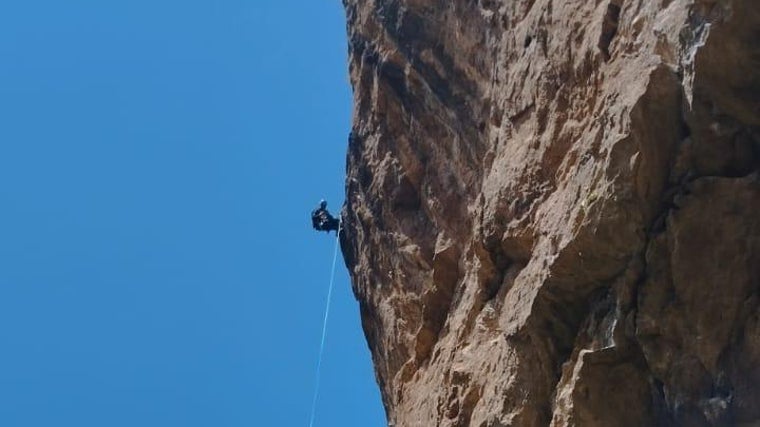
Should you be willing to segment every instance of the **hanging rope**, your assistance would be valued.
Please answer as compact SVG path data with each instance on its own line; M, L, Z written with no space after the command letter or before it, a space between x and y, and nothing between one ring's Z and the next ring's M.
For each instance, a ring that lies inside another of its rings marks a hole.
M336 237L335 246L332 264L325 311L324 316L320 346L316 374L316 380L311 412L309 427L313 427L317 400L319 391L320 381L320 374L324 348L330 305L332 291L334 282L336 261L337 260L338 246L341 224L339 224Z

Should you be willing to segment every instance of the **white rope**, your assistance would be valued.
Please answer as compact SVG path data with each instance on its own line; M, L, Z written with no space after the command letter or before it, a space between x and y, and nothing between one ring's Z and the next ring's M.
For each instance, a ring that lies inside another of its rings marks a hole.
M337 232L329 285L323 323L321 340L316 373L316 382L312 405L309 427L313 427L313 426L320 383L320 374L324 348L331 298L335 274L335 269L337 257L340 232L340 224Z

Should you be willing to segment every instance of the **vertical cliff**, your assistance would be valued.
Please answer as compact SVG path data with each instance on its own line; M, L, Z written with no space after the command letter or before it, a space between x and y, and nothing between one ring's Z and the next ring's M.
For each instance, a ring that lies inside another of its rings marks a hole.
M348 21L351 79L354 90L354 123L349 143L342 246L391 426L715 426L760 424L760 45L760 8L755 0L344 0Z

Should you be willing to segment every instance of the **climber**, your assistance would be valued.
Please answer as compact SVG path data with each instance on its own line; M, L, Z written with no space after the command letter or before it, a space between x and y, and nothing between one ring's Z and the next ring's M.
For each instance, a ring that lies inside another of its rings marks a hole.
M321 200L319 207L312 212L311 216L313 228L317 230L329 232L335 230L337 235L340 225L340 220L332 216L326 209L327 203L325 200Z

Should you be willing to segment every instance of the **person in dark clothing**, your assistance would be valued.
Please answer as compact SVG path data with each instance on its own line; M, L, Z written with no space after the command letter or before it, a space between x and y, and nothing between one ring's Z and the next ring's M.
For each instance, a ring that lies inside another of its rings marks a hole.
M329 232L334 230L337 233L340 227L340 220L331 215L326 208L327 204L326 200L321 200L319 207L312 212L311 216L313 228L317 230Z

